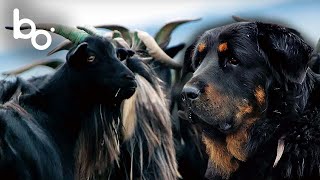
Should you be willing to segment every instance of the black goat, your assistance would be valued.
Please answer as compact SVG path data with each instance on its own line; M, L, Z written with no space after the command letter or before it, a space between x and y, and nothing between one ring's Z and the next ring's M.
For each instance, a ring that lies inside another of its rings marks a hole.
M129 97L134 93L136 85L132 72L117 59L114 48L108 40L86 34L81 32L84 36L78 45L71 49L67 55L67 62L55 73L47 78L39 88L25 94L19 95L14 99L5 103L1 109L0 119L1 127L7 128L3 132L9 132L1 137L1 142L8 146L1 146L1 157L7 157L12 159L1 158L0 176L4 178L9 172L15 179L26 179L25 174L29 174L30 179L49 179L45 176L51 176L52 179L74 179L85 179L94 177L100 174L104 174L108 166L112 166L113 162L118 160L119 150L119 138L117 134L119 126L119 106L122 100ZM15 136L25 143L25 148L11 149L21 144L12 140ZM16 163L16 167L11 168L12 173L6 169L8 164ZM7 96L2 95L0 99L7 100ZM32 158L21 158L25 156ZM29 167L25 165L31 163ZM34 148L38 151L33 152ZM38 152L38 155L32 154Z
M119 168L108 167L108 172L94 177L103 179L107 178L126 179L138 178L147 179L176 179L179 175L175 155L175 150L173 141L170 114L168 108L168 103L162 89L164 84L161 83L156 74L151 68L138 58L130 58L134 52L126 49L118 49L117 54L120 59L127 59L126 63L130 70L134 72L137 80L138 87L135 94L130 99L126 101L122 107L122 116L123 130L114 129L113 134L107 134L109 139L120 137L120 143L122 142L119 162ZM46 77L36 77L28 81L37 86L45 81ZM184 47L180 45L176 47L168 50L169 54L173 56ZM80 170L80 179L91 176L86 174L81 174L81 172L88 172L92 174L98 173L88 171L88 166L85 170ZM80 137L90 136L96 132L85 132ZM108 153L111 155L116 155L120 152L109 149ZM90 158L85 154L80 154L78 158ZM88 121L87 126L92 126L92 122Z
M170 116L167 99L164 94L163 89L163 84L154 71L146 64L138 58L128 58L125 63L129 69L135 73L137 85L136 93L129 99L125 101L122 107L122 131L117 132L121 137L120 148L121 146L119 162L120 168L113 169L111 166L108 171L113 173L110 178L123 179L135 179L141 177L144 179L177 179L178 175L175 154ZM16 82L22 82L29 85L24 88L26 89L31 88L31 86L40 86L51 75L31 78L26 82L18 78ZM14 89L6 92L2 97L11 97L17 87L11 83L6 84ZM117 54L121 57L131 50L118 49ZM103 175L101 178L105 178Z

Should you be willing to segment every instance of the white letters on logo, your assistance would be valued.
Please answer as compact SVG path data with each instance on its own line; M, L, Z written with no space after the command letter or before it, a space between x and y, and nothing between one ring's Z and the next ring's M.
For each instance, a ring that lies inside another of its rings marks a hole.
M51 44L52 40L51 36L47 31L43 30L36 30L36 28L35 24L32 20L25 18L20 20L19 17L19 9L14 9L13 14L13 37L16 39L20 39L18 38L25 39L31 39L31 42L34 47L39 50L44 50L48 48ZM41 34L45 36L46 36L47 41L46 42L44 45L39 45L36 41L37 36ZM30 27L31 31L27 34L23 34L20 29L20 28L22 24L28 24Z

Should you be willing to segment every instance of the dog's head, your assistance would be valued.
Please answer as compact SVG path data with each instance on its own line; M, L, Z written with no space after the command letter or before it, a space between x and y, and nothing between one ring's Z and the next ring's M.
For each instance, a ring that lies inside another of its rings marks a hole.
M204 141L207 146L207 150L215 152L209 152L209 156L224 157L224 159L215 159L216 166L233 171L238 167L238 163L232 163L233 159L241 161L245 161L247 156L243 149L245 144L249 137L248 133L251 126L265 114L269 101L269 93L270 84L278 82L287 82L301 84L305 79L311 48L291 29L275 25L256 22L241 22L213 29L206 32L199 38L190 54L186 54L190 59L194 72L192 77L185 85L182 92L184 99L192 114L202 126L205 137Z

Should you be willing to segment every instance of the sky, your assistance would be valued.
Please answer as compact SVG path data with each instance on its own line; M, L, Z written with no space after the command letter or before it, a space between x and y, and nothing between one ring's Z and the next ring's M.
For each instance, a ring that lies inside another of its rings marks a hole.
M34 0L0 0L0 22L1 26L0 31L0 73L38 60L52 58L56 57L63 58L66 52L60 52L50 57L45 56L53 47L64 39L56 35L52 35L53 43L47 50L41 51L34 49L31 44L30 40L14 39L12 32L4 29L4 26L13 25L13 9L18 8L20 11L20 18L28 18L37 23L45 22L58 23L74 26L81 25L118 24L134 29L138 29L146 31L153 35L165 23L173 20L186 19L202 18L201 21L186 24L180 27L173 33L171 45L177 44L183 42L189 42L196 36L207 28L211 28L223 24L233 22L230 15L236 15L250 19L281 23L294 28L303 33L302 34L313 47L315 45L320 36L320 23L318 19L320 16L320 1L312 0L272 0L268 1L248 0L218 0L164 0L158 1L148 0L138 0L134 1L126 0L115 0L111 1L95 0L88 1L82 0L75 2L68 0L56 0L52 1ZM38 75L50 71L45 68L39 68L22 76L27 77L31 75Z

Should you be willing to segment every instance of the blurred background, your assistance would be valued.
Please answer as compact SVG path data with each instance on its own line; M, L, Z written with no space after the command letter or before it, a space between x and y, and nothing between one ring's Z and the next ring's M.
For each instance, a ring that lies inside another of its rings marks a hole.
M0 19L0 73L20 67L42 59L57 58L65 58L66 51L59 52L47 58L47 53L64 39L51 33L53 41L50 47L46 50L41 51L34 48L31 43L30 39L26 40L21 39L15 40L13 37L13 32L5 29L4 26L13 25L13 9L18 8L20 11L20 19L25 18L31 19L36 23L46 22L47 23L59 23L73 26L84 25L119 24L133 30L138 29L146 31L153 36L164 24L173 20L201 18L200 21L192 22L181 26L174 31L170 45L174 45L183 42L189 44L199 35L205 30L217 26L233 22L231 16L236 15L244 18L270 22L280 23L300 31L310 45L314 47L320 36L320 1L314 0L271 0L267 1L247 0L182 0L164 0L158 1L148 0L117 0L113 1L93 0L89 1L81 0L75 2L71 0L56 0L52 1L32 0L0 0L1 4L0 9L1 14ZM40 67L22 74L24 78L43 74L53 71L49 68L45 67ZM39 44L44 44L45 41L40 37L36 39ZM176 59L181 60L183 52ZM0 79L5 77L0 75Z

